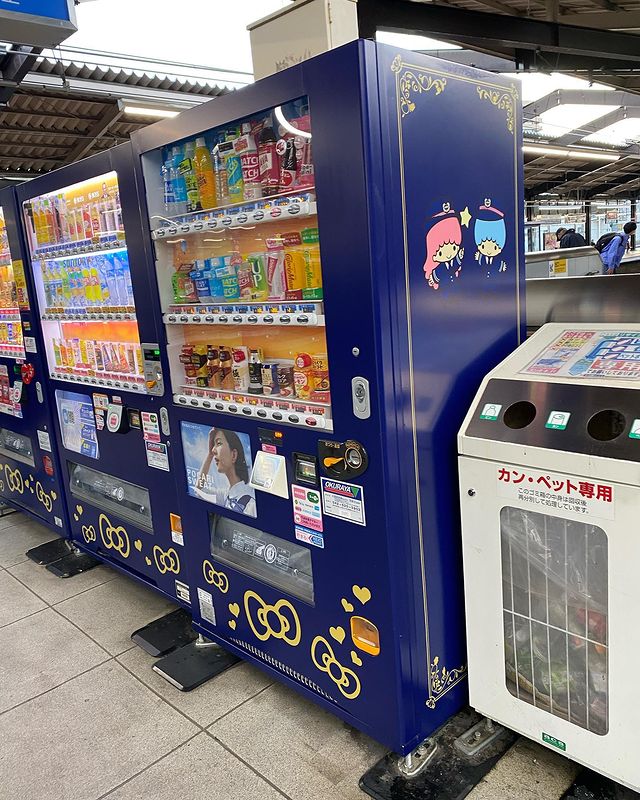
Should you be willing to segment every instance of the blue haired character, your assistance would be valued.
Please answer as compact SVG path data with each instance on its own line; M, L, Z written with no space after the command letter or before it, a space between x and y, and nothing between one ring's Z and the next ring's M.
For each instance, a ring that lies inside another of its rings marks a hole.
M477 249L475 257L481 266L483 262L490 268L494 260L503 251L506 241L506 229L503 212L492 206L491 199L487 198L479 208L479 212L474 224L474 236ZM506 271L506 262L501 261L498 272ZM490 277L490 269L488 269L486 277Z

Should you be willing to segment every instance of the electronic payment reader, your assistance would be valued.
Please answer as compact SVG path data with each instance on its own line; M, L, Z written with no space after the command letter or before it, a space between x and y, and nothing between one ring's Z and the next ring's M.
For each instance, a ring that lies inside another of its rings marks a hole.
M635 700L639 662L637 632L640 605L638 513L640 506L640 328L625 328L612 324L546 324L485 378L458 436L469 669L470 703L477 711L635 790L640 790L640 764L633 747L640 722L640 708Z

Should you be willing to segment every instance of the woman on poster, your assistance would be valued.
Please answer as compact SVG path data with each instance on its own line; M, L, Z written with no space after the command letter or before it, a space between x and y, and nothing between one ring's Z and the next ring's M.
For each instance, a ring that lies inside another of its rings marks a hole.
M239 437L235 432L223 429L213 428L209 433L209 446L208 453L201 467L197 485L198 489L203 489L207 484L207 477L214 461L218 473L225 476L229 483L228 487L216 488L216 503L235 512L254 517L257 515L254 489L249 484L249 469L246 459L244 449Z

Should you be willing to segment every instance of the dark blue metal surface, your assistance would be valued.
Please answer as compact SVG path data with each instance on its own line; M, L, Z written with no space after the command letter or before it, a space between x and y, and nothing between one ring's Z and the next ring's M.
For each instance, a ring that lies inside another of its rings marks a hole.
M518 343L523 249L516 239L521 203L519 120L515 100L505 84L504 93L515 102L511 119L499 97L483 99L477 89L495 78L406 52L394 63L396 51L360 41L326 54L134 135L134 148L142 153L301 96L308 96L312 127L334 430L331 434L282 426L278 452L286 457L290 471L293 452L317 454L319 439L354 440L366 447L369 469L351 482L365 491L366 527L324 515L324 549L310 547L315 593L312 605L214 559L209 540L209 514L248 524L295 544L292 501L257 491L257 520L220 508L186 493L185 461L178 434L181 421L223 428L249 435L253 456L261 447L258 428L276 429L275 425L172 405L176 469L197 629L272 673L397 752L407 752L466 702L455 434L482 376ZM457 225L463 236L462 273L440 267L440 289L433 289L425 278L425 236L435 221L430 218L448 201L456 212L469 211ZM475 259L474 224L487 197L490 221L505 219L506 243L493 269ZM418 89L409 93L415 106L403 116L400 83L404 72L447 72L446 82L439 92L428 90L416 76ZM367 378L372 388L372 417L363 421L352 414L351 380L355 375ZM352 619L359 615L379 629L380 650L377 654L360 649L351 638ZM198 609L196 590L212 594L215 623L205 604Z
M67 493L71 537L79 547L176 601L176 580L184 581L184 565L174 546L171 535L170 514L178 514L175 485L171 472L150 468L147 464L143 432L133 428L123 434L98 431L99 460L66 449L63 445L55 402L52 397L56 434ZM168 376L162 327L151 296L156 297L155 272L147 259L131 146L126 144L61 169L17 187L18 203L114 170L118 173L119 189L141 342L159 342L162 353L162 370ZM152 533L135 525L111 511L72 496L69 490L68 462L79 464L149 489L153 525ZM124 406L144 412L160 412L168 398L135 393L120 389L97 388L73 382L50 379L51 392L58 390L90 395L97 393L120 397ZM169 446L169 459L172 464L172 448ZM167 436L161 435L162 442L167 442Z
M30 309L21 311L23 334L36 340L37 353L27 353L24 360L0 357L0 364L6 367L12 386L16 380L21 380L20 369L22 363L31 364L34 370L33 380L22 388L22 418L0 413L0 426L20 435L29 437L32 445L34 467L0 453L0 498L20 510L49 527L58 535L68 535L69 528L64 495L64 489L53 425L53 411L50 405L46 364L34 301L35 295L26 263L14 190L8 187L0 192L0 204L5 218L12 260L23 261ZM38 438L38 430L44 435L42 443L46 445L46 434L49 438L51 451L42 448ZM38 383L42 388L42 402L38 400L37 387Z

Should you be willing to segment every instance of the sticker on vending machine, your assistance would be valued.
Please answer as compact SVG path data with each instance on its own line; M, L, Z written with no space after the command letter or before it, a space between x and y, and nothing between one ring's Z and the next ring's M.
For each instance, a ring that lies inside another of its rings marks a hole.
M145 441L145 445L147 462L149 467L166 471L170 471L167 444Z
M37 353L36 339L34 337L26 336L23 339L24 343L25 351L31 353Z
M175 580L176 597L186 603L190 605L190 587L186 584L178 580Z
M93 393L93 401L94 409L102 409L107 410L109 403L109 399L107 394L97 393Z
M296 525L318 532L323 532L323 523L321 505L321 497L318 489L291 484L294 521Z
M296 524L295 529L295 538L299 541L321 548L324 548L324 537L322 533L318 533L300 526Z
M181 546L184 546L184 539L181 516L174 513L170 513L170 521L171 537L173 542Z
M322 500L323 510L326 515L363 526L366 525L363 487L345 482L322 478Z
M216 624L216 616L214 607L212 594L200 588L197 590L200 613L203 619L214 625Z
M38 442L41 449L50 452L52 451L49 432L38 430L37 431Z
M161 440L158 415L153 412L141 412L141 418L144 441L160 443Z

